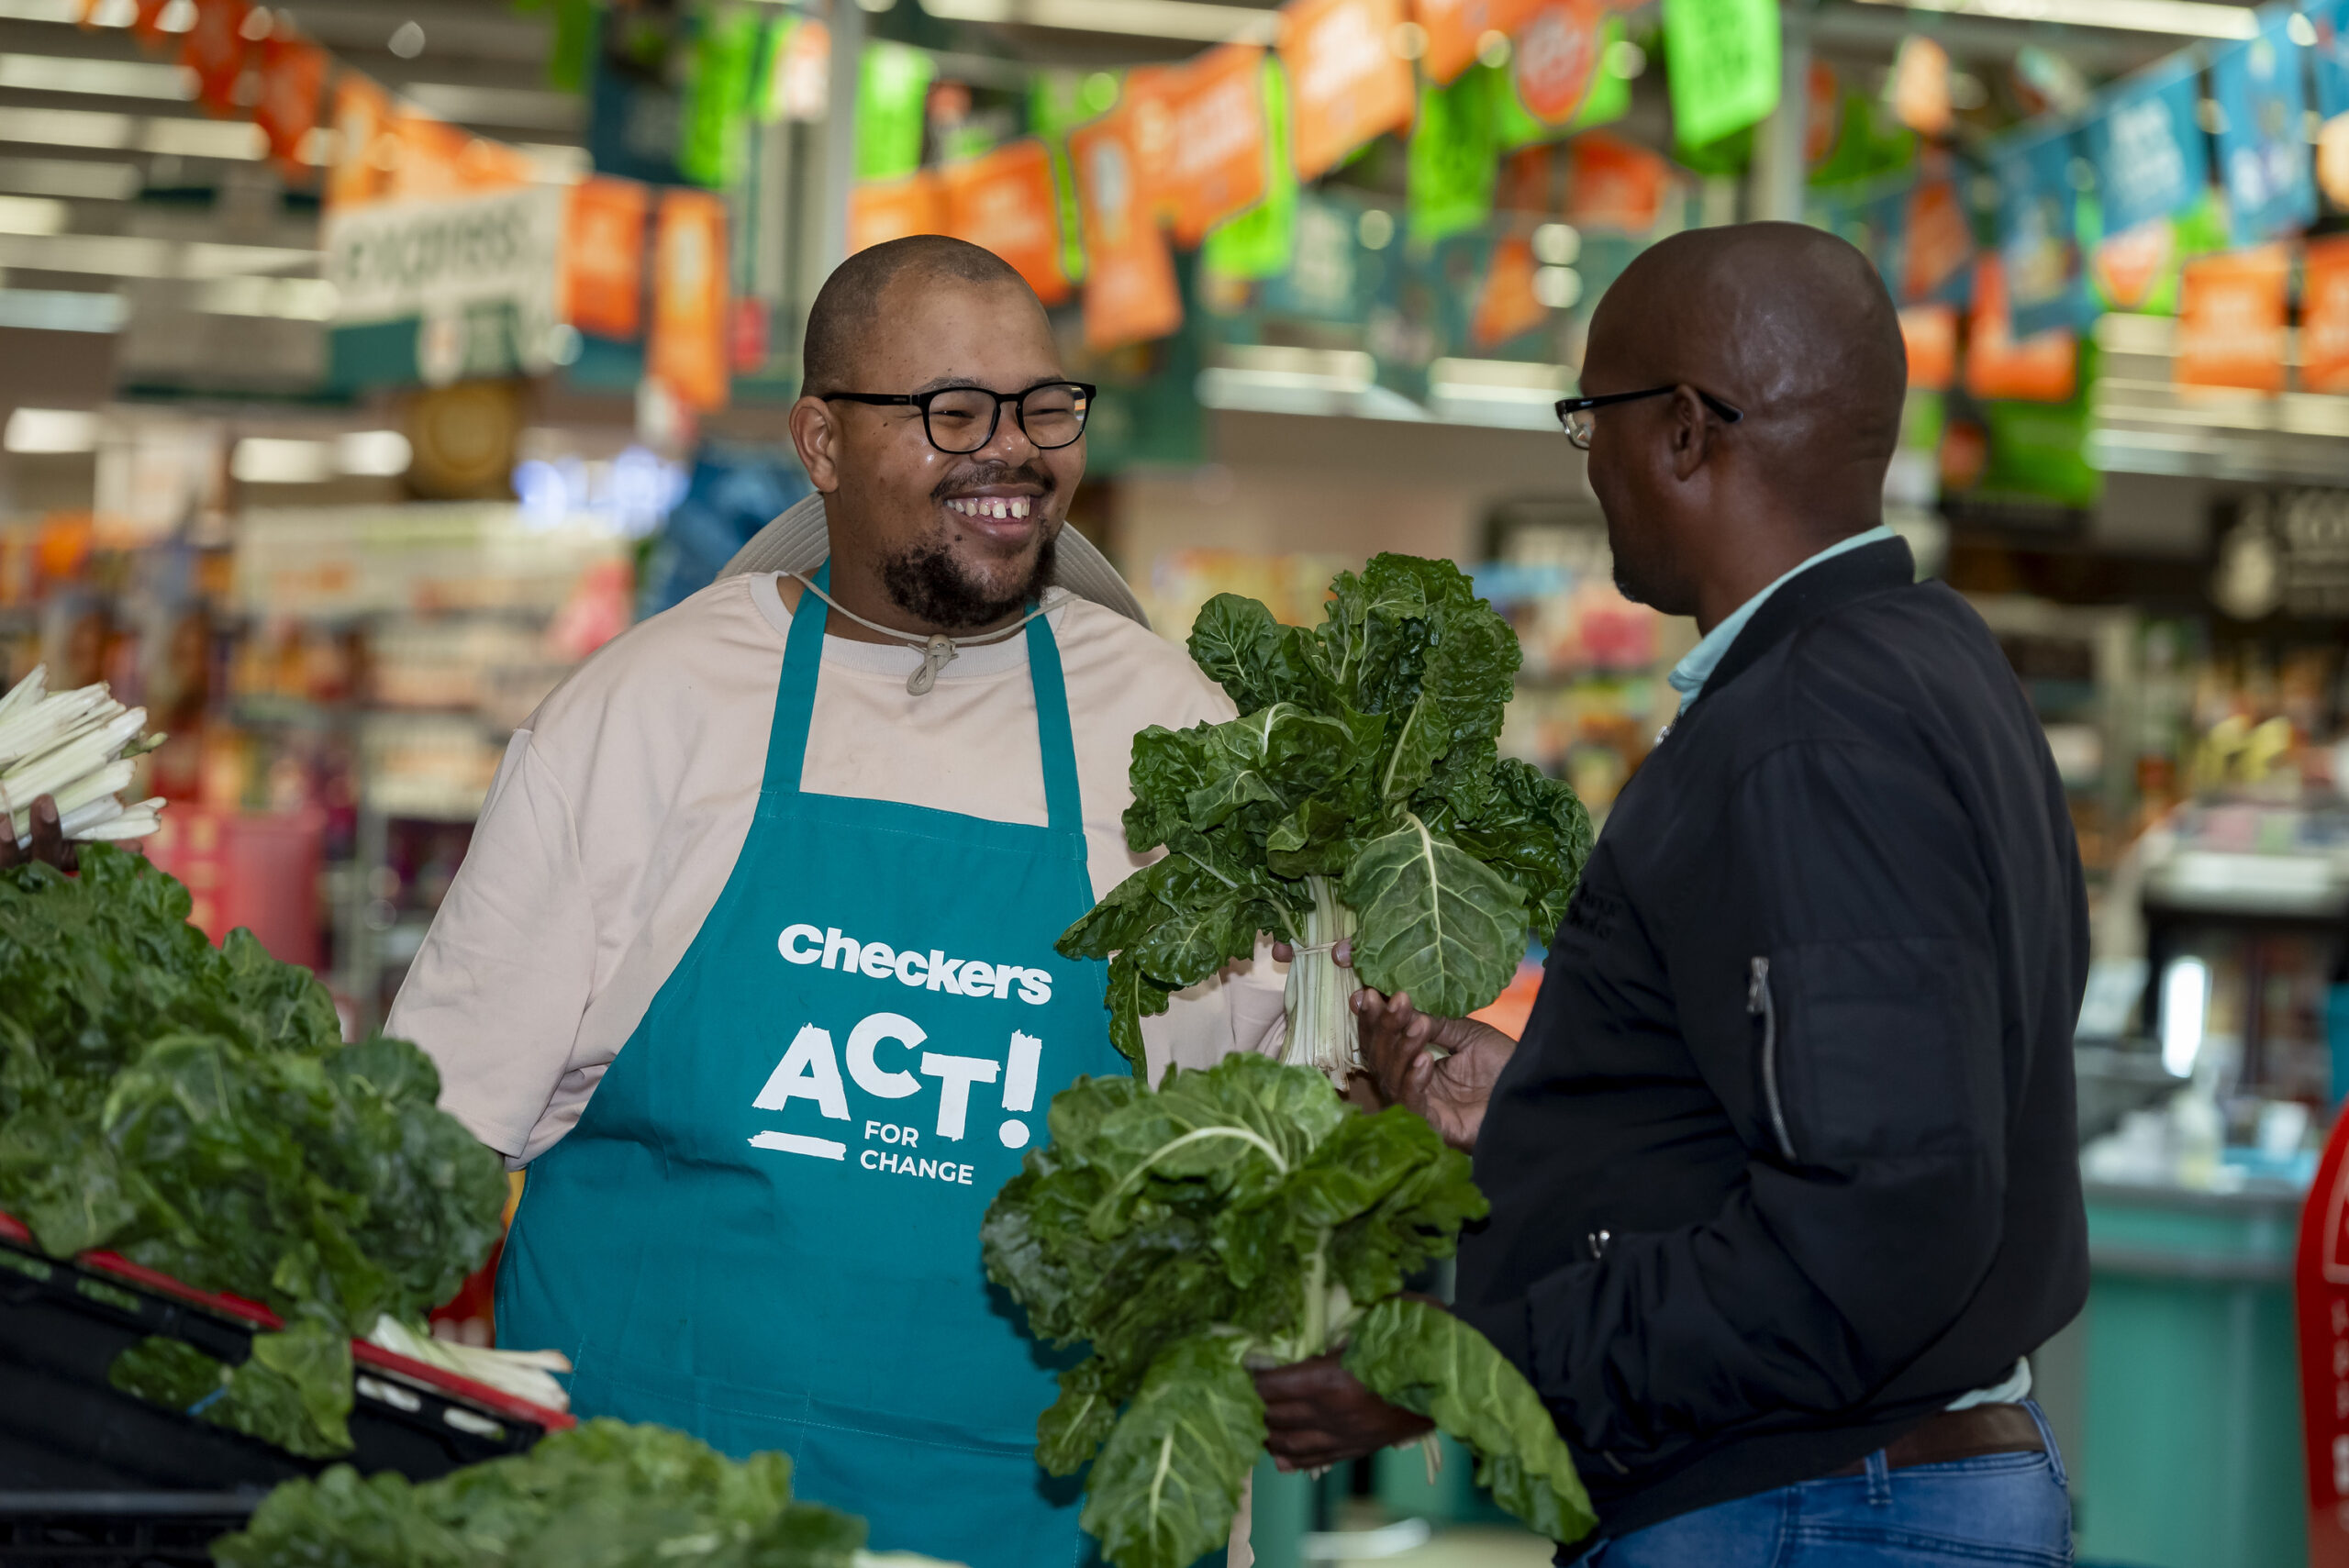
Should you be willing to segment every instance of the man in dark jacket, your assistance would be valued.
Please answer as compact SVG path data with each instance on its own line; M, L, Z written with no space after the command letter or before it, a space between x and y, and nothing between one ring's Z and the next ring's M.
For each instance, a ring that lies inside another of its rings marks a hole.
M1474 1158L1492 1215L1462 1241L1455 1308L1529 1375L1571 1445L1601 1518L1601 1538L1561 1555L1608 1568L2065 1561L2070 1520L2060 1461L2028 1396L2028 1355L2078 1311L2087 1284L2070 1045L2088 953L2082 876L2061 787L2034 714L1982 621L1945 585L1915 583L1909 549L1880 524L1880 489L1900 419L1906 364L1896 313L1870 262L1838 239L1794 225L1760 224L1684 233L1646 251L1611 289L1594 317L1581 396L1560 406L1607 517L1619 583L1630 597L1697 620L1704 639L1671 675L1684 706L1615 805L1559 933L1522 1042L1364 991L1356 1003L1380 1093L1418 1110ZM1275 1457L1295 1466L1335 1462L1422 1429L1324 1361L1263 1374Z

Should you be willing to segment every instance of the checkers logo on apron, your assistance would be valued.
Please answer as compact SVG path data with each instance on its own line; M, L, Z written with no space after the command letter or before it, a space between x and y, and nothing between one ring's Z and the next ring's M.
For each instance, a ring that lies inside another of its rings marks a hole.
M1027 1336L1019 1312L983 1277L978 1227L990 1199L1045 1130L1044 1104L1075 1076L1127 1071L1108 1040L1099 966L1061 958L1052 942L1092 904L1065 690L1048 617L1025 628L1048 824L1013 825L897 804L807 794L799 788L827 612L810 595L792 619L755 820L718 903L568 1135L534 1163L497 1282L500 1340L571 1355L577 1412L676 1426L734 1455L778 1448L795 1459L795 1494L867 1517L874 1549L918 1551L985 1568L1086 1562L1074 1481L1048 1478L1033 1462L1035 1418L1053 1399L1056 1361Z

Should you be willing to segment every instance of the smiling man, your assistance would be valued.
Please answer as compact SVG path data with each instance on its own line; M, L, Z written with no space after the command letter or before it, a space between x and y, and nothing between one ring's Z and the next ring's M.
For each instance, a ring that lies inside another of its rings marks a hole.
M500 1342L568 1353L576 1410L681 1427L729 1452L788 1451L800 1494L868 1517L874 1544L998 1568L1082 1562L1074 1491L1034 1465L1034 1421L1057 1391L979 1265L980 1218L1044 1128L1050 1097L1079 1073L1119 1073L1097 967L1060 958L1053 939L1137 865L1120 831L1132 735L1231 717L1229 700L1142 623L1117 574L1066 524L1093 391L1066 378L1036 297L999 259L957 240L921 237L860 252L830 277L812 310L792 435L818 495L776 521L718 583L614 642L566 682L513 739L474 840L389 1020L440 1062L445 1106L530 1175L498 1279ZM1279 1044L1279 981L1259 962L1185 994L1143 1032L1152 1068Z

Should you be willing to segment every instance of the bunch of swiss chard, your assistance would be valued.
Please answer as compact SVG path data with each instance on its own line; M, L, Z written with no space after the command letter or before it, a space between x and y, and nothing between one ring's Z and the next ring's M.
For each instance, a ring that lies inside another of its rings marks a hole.
M245 1530L217 1541L211 1551L220 1568L851 1568L866 1536L862 1519L791 1497L791 1462L782 1453L762 1451L737 1464L694 1438L663 1428L598 1419L545 1439L528 1453L492 1460L418 1485L390 1471L363 1478L346 1464L279 1486L261 1504Z
M1164 1011L1172 994L1253 952L1260 931L1296 945L1287 984L1286 1061L1313 1064L1337 1079L1356 1063L1351 981L1333 962L1333 944L1350 937L1359 983L1409 996L1423 1012L1461 1016L1490 1003L1511 980L1531 931L1545 939L1558 926L1593 840L1589 817L1571 787L1496 751L1520 652L1511 629L1450 562L1385 553L1334 581L1322 626L1283 627L1261 603L1224 594L1203 607L1188 640L1193 658L1238 705L1239 718L1176 732L1154 726L1135 737L1125 830L1133 850L1169 852L1118 886L1059 940L1064 955L1108 959L1112 1040L1139 1065L1141 1017Z
M385 1316L418 1321L479 1266L497 1235L507 1190L501 1161L437 1107L438 1073L414 1045L384 1038L345 1046L329 995L305 969L275 961L244 930L216 950L188 920L191 898L179 884L128 852L98 844L84 848L78 878L37 863L0 871L0 1207L20 1218L51 1256L107 1248L196 1286L265 1302L286 1321L284 1330L255 1337L250 1359L232 1369L174 1340L152 1339L125 1352L112 1370L116 1385L313 1457L348 1451L352 1378L350 1342Z
M1082 1521L1118 1568L1184 1568L1222 1542L1267 1429L1250 1368L1288 1363L1342 1348L1346 1368L1386 1399L1426 1416L1476 1453L1479 1477L1501 1506L1553 1540L1574 1540L1596 1523L1568 1452L1534 1390L1480 1333L1439 1308L1397 1295L1413 1272L1453 1251L1461 1224L1486 1212L1464 1156L1446 1147L1424 1121L1397 1106L1371 1117L1345 1103L1317 1071L1241 1053L1205 1072L1171 1071L1156 1091L1138 1078L1080 1079L1051 1103L1049 1144L1031 1151L992 1205L982 1229L987 1272L1026 1308L1032 1330L1057 1344L1089 1343L1091 1355L1060 1375L1061 1397L1039 1420L1039 1462L1055 1474L1091 1465Z

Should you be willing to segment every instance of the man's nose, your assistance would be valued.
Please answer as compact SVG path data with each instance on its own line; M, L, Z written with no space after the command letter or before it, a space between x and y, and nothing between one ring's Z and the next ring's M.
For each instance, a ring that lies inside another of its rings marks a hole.
M1040 455L1041 450L1028 435L1017 404L1007 404L1002 406L994 435L977 455L988 457L1010 466L1019 466Z

